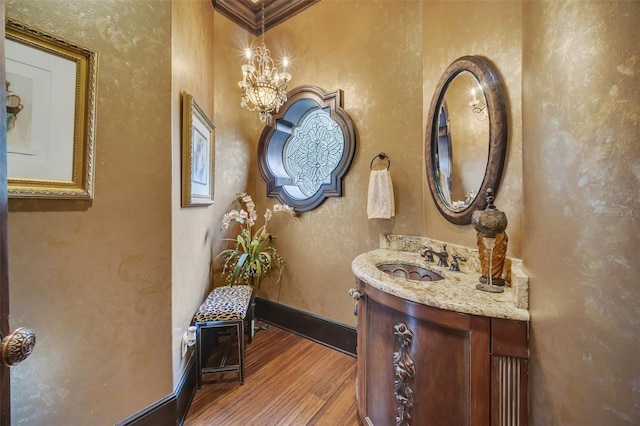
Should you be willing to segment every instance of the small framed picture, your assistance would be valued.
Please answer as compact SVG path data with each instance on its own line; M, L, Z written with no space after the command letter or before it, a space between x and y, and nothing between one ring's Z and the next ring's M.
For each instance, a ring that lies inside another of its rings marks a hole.
M182 207L210 205L214 202L214 186L215 140L214 125L189 93L183 91L182 96L183 119L182 128Z
M9 19L6 23L5 42L7 125L7 155L8 197L17 198L92 199L94 186L96 95L98 56L95 52L69 41Z

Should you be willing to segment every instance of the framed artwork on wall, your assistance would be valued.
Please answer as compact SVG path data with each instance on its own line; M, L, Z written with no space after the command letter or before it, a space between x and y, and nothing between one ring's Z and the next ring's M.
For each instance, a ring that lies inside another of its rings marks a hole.
M48 33L30 27L20 22L10 19L6 21L5 43L7 118L7 153L8 197L20 198L93 199L94 185L96 96L98 53Z
M215 140L214 125L190 94L183 92L182 97L182 207L210 205L214 202L214 186Z

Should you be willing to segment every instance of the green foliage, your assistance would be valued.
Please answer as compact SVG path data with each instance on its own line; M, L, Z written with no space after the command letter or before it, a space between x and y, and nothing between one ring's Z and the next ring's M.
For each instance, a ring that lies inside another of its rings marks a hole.
M279 272L277 282L280 282L282 271L286 265L285 261L279 254L275 246L275 239L267 230L267 225L273 214L277 212L285 212L295 217L295 213L291 207L280 204L275 204L272 209L267 209L264 216L264 224L254 232L257 216L251 196L241 192L237 197L242 206L241 210L232 210L224 215L221 226L222 231L226 231L233 220L241 224L240 231L236 238L228 241L235 241L235 247L223 251L218 255L225 259L223 274L228 285L245 284L260 287L261 280L275 269Z

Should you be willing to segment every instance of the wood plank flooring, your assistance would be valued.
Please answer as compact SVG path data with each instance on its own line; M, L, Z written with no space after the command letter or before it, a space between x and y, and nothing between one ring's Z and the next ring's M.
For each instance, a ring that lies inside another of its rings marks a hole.
M236 373L212 374L206 376L202 388L197 390L184 422L184 426L216 425L225 426L300 426L308 425L327 426L360 426L357 413L355 391L356 358L270 325L267 329L259 331L251 344L246 344L245 361L245 384L240 386ZM236 348L232 348L229 363L235 363L237 359L232 354Z

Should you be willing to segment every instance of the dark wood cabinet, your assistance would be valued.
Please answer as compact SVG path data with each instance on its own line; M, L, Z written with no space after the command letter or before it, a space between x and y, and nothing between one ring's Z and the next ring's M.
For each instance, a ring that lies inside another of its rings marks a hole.
M409 301L381 291L358 279L357 284L361 296L358 301L358 373L357 380L358 408L362 422L366 425L384 426L393 425L428 425L432 426L473 425L527 425L527 389L528 323L459 313L432 307Z

